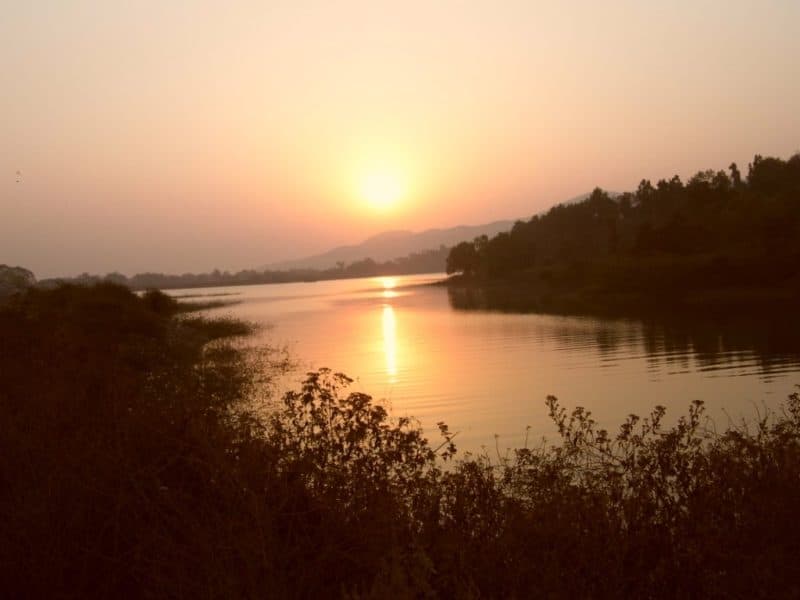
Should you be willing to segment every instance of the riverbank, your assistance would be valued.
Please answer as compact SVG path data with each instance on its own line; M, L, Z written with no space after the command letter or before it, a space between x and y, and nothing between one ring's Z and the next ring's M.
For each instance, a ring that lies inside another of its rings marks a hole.
M712 257L675 259L577 263L567 267L530 269L504 278L484 278L476 276L454 275L437 284L448 288L453 306L457 308L507 311L512 312L534 312L612 316L641 316L679 312L700 313L704 311L731 312L754 310L791 310L800 304L800 279L797 275L797 264L792 256L773 263L768 267L756 260L721 261Z

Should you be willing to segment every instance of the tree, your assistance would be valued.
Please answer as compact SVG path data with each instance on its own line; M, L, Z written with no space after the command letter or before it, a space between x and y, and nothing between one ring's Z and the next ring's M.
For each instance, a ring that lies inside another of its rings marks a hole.
M0 297L21 291L36 284L36 278L32 272L22 267L11 267L4 264L0 264Z
M731 175L731 180L735 189L741 187L742 182L741 178L741 174L735 162L732 162L729 167Z
M461 242L450 250L446 263L446 270L447 274L452 274L458 272L468 275L475 275L479 264L479 258L474 244L470 242Z

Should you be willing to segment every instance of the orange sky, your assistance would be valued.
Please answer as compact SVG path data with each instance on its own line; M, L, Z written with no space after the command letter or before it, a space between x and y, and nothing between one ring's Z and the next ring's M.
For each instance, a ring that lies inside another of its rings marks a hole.
M247 268L355 242L385 229L443 227L527 216L598 185L613 190L633 189L642 177L688 176L700 168L724 168L734 159L745 169L754 152L786 156L800 149L800 3L794 1L742 2L445 2L198 2L17 2L4 8L0 26L0 71L4 82L0 102L0 263L21 264L44 276L119 270L126 273L148 270L175 272ZM376 211L360 192L374 172L390 172L404 190L396 205Z

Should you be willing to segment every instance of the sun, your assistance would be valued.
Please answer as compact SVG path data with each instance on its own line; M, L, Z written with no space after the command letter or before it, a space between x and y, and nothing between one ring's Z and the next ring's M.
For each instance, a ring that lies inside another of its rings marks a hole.
M359 188L360 195L364 201L372 207L379 210L386 210L396 205L404 196L406 192L406 186L401 176L394 172L387 170L374 170L363 175L360 181Z

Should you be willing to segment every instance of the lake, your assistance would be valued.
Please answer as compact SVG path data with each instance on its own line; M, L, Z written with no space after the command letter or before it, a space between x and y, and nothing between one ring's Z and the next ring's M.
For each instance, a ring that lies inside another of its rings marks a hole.
M602 426L613 431L630 412L645 416L658 403L667 407L668 420L683 415L693 399L702 399L717 429L778 406L800 381L800 329L795 316L765 315L716 316L711 313L694 318L626 319L510 313L469 307L445 287L419 285L443 279L442 274L170 291L176 296L229 294L238 304L208 311L212 314L228 314L268 326L253 339L258 344L287 345L300 366L286 385L296 385L308 369L326 366L355 378L353 389L365 392L385 403L394 416L415 415L434 438L438 421L445 421L457 434L458 449L471 451L522 446L527 435L533 444L545 436L554 440L557 434L547 414L546 395L556 395L565 407L585 406Z

